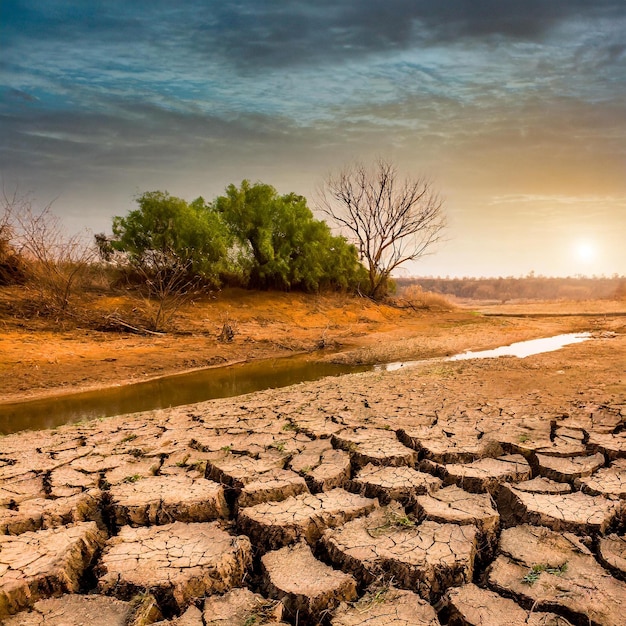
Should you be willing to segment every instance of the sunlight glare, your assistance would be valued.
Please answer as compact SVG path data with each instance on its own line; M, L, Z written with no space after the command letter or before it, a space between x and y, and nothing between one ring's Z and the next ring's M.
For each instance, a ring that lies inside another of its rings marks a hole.
M588 241L580 241L575 244L575 251L576 257L579 261L583 262L588 263L594 260L596 256L596 248L594 244Z

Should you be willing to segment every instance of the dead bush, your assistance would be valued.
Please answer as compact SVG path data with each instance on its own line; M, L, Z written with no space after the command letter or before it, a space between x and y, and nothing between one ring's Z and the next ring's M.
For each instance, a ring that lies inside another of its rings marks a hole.
M172 256L153 250L144 262L129 264L127 259L117 259L118 286L125 280L127 293L132 294L136 299L134 308L122 318L118 316L115 321L129 329L141 332L163 332L171 329L175 316L182 307L190 302L201 293L206 293L207 289L199 277L192 274L190 264L172 260Z
M11 216L12 249L22 264L26 288L34 294L33 300L36 304L37 313L65 316L72 314L72 298L81 286L94 257L94 251L82 234L69 236L65 233L60 218L52 213L50 204L39 210L34 207L29 197L15 195L9 197L4 193L4 214Z
M17 252L14 245L15 231L12 205L5 201L0 210L0 286L6 286L16 284L22 284L26 279L26 265L21 257Z
M27 278L27 266L23 259L6 241L0 240L0 286L5 286L21 284L25 283Z
M430 310L447 311L452 310L456 307L447 299L443 295L431 292L424 291L419 285L413 284L403 289L394 299L394 303L401 308L408 308L416 310Z

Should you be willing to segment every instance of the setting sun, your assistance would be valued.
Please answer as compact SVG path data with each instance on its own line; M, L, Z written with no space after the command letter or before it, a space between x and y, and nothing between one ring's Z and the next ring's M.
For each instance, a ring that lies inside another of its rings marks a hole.
M597 249L595 244L591 242L587 241L579 241L575 243L574 249L575 255L577 260L581 262L588 263L594 261L597 255Z

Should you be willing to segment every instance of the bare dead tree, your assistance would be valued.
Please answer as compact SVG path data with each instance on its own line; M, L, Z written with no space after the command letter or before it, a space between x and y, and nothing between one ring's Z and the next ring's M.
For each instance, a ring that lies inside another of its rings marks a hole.
M428 180L421 178L400 180L396 166L380 157L371 168L359 163L349 166L338 173L329 175L318 192L318 208L331 218L347 237L357 245L361 259L368 271L369 277L368 295L376 300L386 296L390 275L395 269L408 261L416 260L430 252L433 245L440 240L446 224L442 201Z

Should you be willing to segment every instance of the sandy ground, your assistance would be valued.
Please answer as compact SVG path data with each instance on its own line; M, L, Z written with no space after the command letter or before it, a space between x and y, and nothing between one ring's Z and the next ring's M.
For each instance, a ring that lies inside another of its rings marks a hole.
M346 296L306 296L302 294L270 293L229 290L216 297L198 301L179 312L173 331L160 336L98 331L76 326L60 329L51 319L23 319L0 305L0 403L11 402L127 383L200 368L222 366L229 363L318 351L319 358L342 362L369 363L426 358L453 354L469 349L485 349L517 341L575 331L624 332L626 303L609 302L520 304L471 308L469 303L450 311L417 311L375 304L366 299ZM111 310L126 304L120 299L102 295L92 303L93 310ZM226 322L236 331L232 342L222 342L217 338ZM0 304L5 303L11 294L7 292L0 295Z

